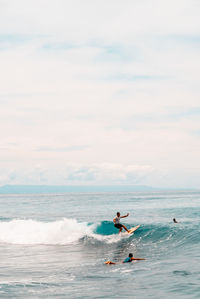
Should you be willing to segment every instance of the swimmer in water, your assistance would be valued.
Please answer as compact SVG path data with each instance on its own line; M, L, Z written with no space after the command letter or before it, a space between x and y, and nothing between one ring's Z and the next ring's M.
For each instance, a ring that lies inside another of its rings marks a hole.
M134 258L132 253L129 253L129 256L122 261L117 263L110 261L106 261L105 264L110 264L108 265L113 264L120 264L127 263L138 260L146 260L143 258Z

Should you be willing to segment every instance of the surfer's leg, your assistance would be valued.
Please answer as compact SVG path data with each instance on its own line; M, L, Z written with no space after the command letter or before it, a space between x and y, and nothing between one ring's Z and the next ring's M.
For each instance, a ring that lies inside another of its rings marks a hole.
M128 232L130 231L125 227L127 226L122 225L124 229Z
M113 225L118 229L119 229L119 233L122 231L123 227L124 226L120 223L116 224Z

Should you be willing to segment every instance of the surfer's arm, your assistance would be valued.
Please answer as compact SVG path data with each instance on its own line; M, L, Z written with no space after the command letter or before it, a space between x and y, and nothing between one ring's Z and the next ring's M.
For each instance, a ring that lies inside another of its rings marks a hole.
M143 258L133 258L135 257L131 258L132 261L137 260L146 260Z
M126 213L128 214L120 217L120 218L124 218L129 216L129 213Z
M114 218L113 220L114 224L116 222L116 218Z

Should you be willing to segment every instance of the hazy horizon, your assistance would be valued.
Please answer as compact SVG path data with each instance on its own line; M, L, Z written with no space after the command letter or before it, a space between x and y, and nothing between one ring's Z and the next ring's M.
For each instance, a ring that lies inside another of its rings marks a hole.
M93 192L123 192L150 192L148 193L155 192L176 192L174 191L181 192L199 192L199 190L192 188L193 189L187 188L162 188L150 186L140 185L5 185L0 187L0 195L7 194L31 194L54 193L64 193L73 192L77 193L86 192L88 193Z

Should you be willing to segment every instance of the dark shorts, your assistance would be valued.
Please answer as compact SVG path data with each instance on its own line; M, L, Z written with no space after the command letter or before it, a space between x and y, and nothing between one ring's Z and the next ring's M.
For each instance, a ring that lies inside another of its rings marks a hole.
M121 224L114 224L115 227L119 229L124 226Z

